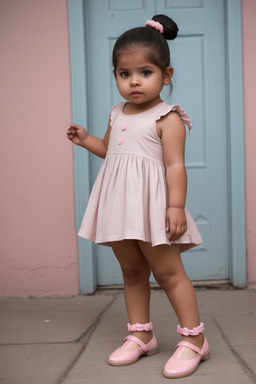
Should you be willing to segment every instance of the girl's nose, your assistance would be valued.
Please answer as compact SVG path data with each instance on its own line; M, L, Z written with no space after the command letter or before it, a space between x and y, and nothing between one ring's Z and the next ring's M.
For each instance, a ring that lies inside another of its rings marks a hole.
M139 80L135 77L134 76L131 80L131 84L134 86L139 85Z

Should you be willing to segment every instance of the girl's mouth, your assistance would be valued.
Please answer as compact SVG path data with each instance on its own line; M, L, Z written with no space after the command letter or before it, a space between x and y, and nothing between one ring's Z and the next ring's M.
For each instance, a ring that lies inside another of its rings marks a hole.
M130 94L133 96L138 96L142 95L142 93L138 91L134 91Z

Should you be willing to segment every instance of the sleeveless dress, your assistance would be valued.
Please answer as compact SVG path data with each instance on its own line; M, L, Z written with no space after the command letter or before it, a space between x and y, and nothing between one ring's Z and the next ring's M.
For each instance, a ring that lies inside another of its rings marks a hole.
M176 111L180 116L184 124L188 125L190 132L192 127L188 116L178 104L171 106L162 102L148 110L134 115L126 115L123 111L126 101L113 106L110 117L111 130L107 153L94 184L83 220L78 235L99 244L107 245L111 242L127 239L135 239L149 242L154 246L161 244L173 244L169 241L165 228L165 218L167 207L167 187L164 160L161 140L156 131L156 121L172 111ZM181 252L200 244L203 240L187 208L185 208L187 223L187 230L174 244L180 244Z

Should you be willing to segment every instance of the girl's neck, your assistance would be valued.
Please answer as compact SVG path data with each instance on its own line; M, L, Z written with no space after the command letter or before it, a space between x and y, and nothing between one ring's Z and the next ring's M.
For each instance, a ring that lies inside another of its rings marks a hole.
M159 95L158 97L154 99L142 104L138 104L131 102L127 102L127 103L124 108L124 113L128 115L137 114L143 112L152 108L162 102L162 101Z

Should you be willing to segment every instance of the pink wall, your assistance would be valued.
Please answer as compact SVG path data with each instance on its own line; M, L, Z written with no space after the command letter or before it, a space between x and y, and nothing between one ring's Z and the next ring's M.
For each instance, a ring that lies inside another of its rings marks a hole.
M243 54L244 76L244 103L245 125L245 144L246 180L246 196L247 230L247 243L248 265L248 285L252 287L256 287L256 176L256 152L255 148L256 142L255 113L255 106L256 99L255 95L256 83L255 69L256 55L255 45L256 27L255 19L256 13L256 0L242 0L243 36Z
M71 119L71 102L67 7L66 0L0 0L0 42L1 48L0 83L1 101L0 105L1 127L1 205L0 284L0 295L15 296L65 294L75 294L79 292L77 247L74 216L73 168L72 155L72 147L65 137L65 131Z

